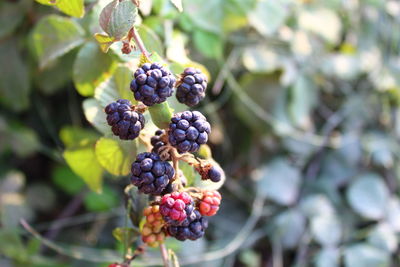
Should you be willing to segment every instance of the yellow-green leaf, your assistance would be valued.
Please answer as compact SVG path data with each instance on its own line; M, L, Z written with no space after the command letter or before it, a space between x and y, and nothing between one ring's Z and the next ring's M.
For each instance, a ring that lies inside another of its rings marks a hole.
M136 142L129 141L125 141L109 138L105 138L103 137L98 140L96 144L95 152L98 160L103 167L110 173L117 176L128 175L130 171L130 165L134 160L136 153Z
M63 154L63 156L70 167L73 171L83 179L90 189L98 193L102 191L102 172L103 170L96 157L93 145L88 145L75 148L66 149Z
M109 36L105 34L96 33L94 36L96 40L99 44L102 51L102 52L107 53L111 45L116 41L115 38Z
M84 4L84 0L59 0L57 3L57 7L64 13L70 16L77 17L83 17L85 13Z
M78 54L73 67L73 79L77 90L81 95L86 96L92 96L94 93L96 87L110 76L115 65L113 60L111 56L107 54L102 53L97 44L93 42L88 42L81 48Z
M168 127L172 116L173 115L173 111L169 106L167 102L164 102L160 104L156 104L148 108L153 122L155 125L161 129L164 129Z

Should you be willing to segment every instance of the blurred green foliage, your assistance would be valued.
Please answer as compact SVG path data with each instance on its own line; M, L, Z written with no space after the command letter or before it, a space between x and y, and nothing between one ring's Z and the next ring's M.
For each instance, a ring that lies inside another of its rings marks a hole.
M133 18L129 22L117 20L104 34L99 23L100 12L112 0L60 0L56 1L4 0L0 2L0 233L0 266L83 266L100 266L118 259L126 239L125 232L134 236L123 212L123 188L128 182L129 166L136 153L146 149L140 142L125 142L111 136L102 108L117 98L133 99L128 86L141 57L137 50L128 55L121 53L122 42L115 42L130 29L115 26L133 22L154 58L162 58L177 75L188 64L206 69L210 79L207 98L199 108L212 122L213 132L210 138L213 155L226 171L227 181L222 193L224 199L220 214L213 218L206 238L195 242L169 242L168 246L176 250L182 263L216 266L343 266L354 267L399 265L400 202L399 195L400 79L400 2L392 0L184 0L181 14L181 1L143 0L138 12L129 5L121 10ZM28 220L41 234L34 238L19 226L20 217ZM136 265L158 263L155 251L150 250ZM135 212L139 214L144 201L133 194ZM172 97L167 104L176 111L185 109ZM183 171L191 182L195 181L194 173L183 166ZM169 113L168 109L153 109L153 118L161 111ZM150 125L149 134L153 133L157 126ZM52 247L55 252L41 246Z

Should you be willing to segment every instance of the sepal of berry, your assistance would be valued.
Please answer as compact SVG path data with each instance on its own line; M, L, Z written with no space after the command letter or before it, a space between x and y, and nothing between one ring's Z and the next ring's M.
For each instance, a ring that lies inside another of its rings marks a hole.
M221 196L219 192L217 191L208 191L208 190L203 192L203 195L201 199L198 204L198 208L201 215L206 216L214 216L217 212L219 209L220 204L221 200Z

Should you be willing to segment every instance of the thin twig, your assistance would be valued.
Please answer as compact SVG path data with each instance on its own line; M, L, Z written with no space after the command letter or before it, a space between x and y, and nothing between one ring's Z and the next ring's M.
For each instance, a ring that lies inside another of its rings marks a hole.
M150 55L146 48L145 47L143 42L140 36L135 27L134 27L130 30L129 34L131 35L140 51L141 51L144 57L148 60L149 60Z
M168 252L165 244L163 242L160 246L160 251L162 256L163 264L164 262L164 267L169 267L169 261Z

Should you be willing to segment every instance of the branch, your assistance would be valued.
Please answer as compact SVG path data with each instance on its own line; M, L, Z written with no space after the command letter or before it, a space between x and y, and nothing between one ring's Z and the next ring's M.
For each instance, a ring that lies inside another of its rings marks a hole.
M134 40L137 46L142 53L145 58L150 61L150 54L145 47L143 42L140 36L135 27L134 27L130 30L129 34Z

